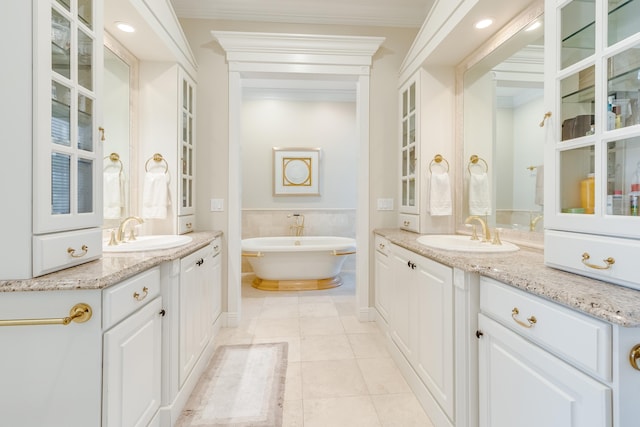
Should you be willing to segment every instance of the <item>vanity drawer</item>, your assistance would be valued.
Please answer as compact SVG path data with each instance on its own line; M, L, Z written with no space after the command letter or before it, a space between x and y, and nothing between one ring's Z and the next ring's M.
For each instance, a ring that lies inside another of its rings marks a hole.
M178 234L185 234L194 231L195 225L195 215L187 215L183 216L178 216Z
M420 225L420 218L418 215L404 214L399 214L399 228L410 231L418 233Z
M637 240L593 235L587 235L563 231L547 230L545 234L545 246L544 257L546 265L579 274L629 287L640 290L638 279L637 263L640 258L640 245ZM610 264L606 263L609 258L616 262Z
M377 251L383 254L388 256L390 253L390 242L385 238L381 236L377 235L375 235L374 244L376 252Z
M158 267L141 273L107 289L103 290L102 296L103 310L103 329L107 329L114 325L154 299L160 294L160 273Z
M612 376L611 365L611 354L612 336L611 325L548 301L483 276L480 281L480 308L483 313L550 351L573 365L606 381L611 381Z
M38 276L84 263L99 258L102 254L102 229L98 228L92 229L73 231L43 235L33 237L33 275Z

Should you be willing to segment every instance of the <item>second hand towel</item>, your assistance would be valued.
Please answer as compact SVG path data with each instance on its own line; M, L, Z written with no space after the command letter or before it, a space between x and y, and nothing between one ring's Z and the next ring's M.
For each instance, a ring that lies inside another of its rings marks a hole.
M487 174L484 172L482 173L471 173L469 180L469 211L471 215L491 215L489 188L489 179Z
M142 217L150 219L163 219L167 217L168 195L168 186L169 178L167 174L163 173L155 173L147 172L145 175L143 193L143 198Z

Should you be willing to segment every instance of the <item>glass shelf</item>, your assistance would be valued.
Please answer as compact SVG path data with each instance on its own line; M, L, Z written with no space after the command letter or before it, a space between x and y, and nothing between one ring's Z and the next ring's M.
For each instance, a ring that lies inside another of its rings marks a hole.
M608 47L636 33L638 29L638 16L640 16L640 1L636 0L609 0L608 5Z

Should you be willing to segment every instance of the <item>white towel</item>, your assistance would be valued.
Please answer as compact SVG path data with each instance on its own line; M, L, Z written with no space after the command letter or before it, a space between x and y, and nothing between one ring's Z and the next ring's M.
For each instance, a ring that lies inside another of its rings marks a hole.
M544 168L543 164L536 167L536 173L535 196L535 204L542 206L544 205Z
M104 219L118 219L121 217L122 199L123 188L120 171L105 171L103 174L103 215Z
M489 190L489 178L485 171L481 173L471 173L469 180L469 211L471 215L490 215L491 213Z
M150 219L163 219L167 217L168 195L168 188L169 178L166 173L157 173L147 172L145 175L143 193L142 217Z
M449 174L445 172L446 173L435 174L431 173L430 188L430 214L433 216L447 216L452 214L452 205L451 190Z

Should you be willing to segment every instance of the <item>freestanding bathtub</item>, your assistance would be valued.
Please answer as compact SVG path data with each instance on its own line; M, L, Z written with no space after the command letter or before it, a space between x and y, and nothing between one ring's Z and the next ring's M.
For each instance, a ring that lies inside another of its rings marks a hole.
M342 237L322 236L286 236L282 237L265 237L242 239L242 254L250 264L256 276L253 286L259 289L270 290L296 290L333 288L342 284L339 274L347 256L355 253L356 248L355 239Z

